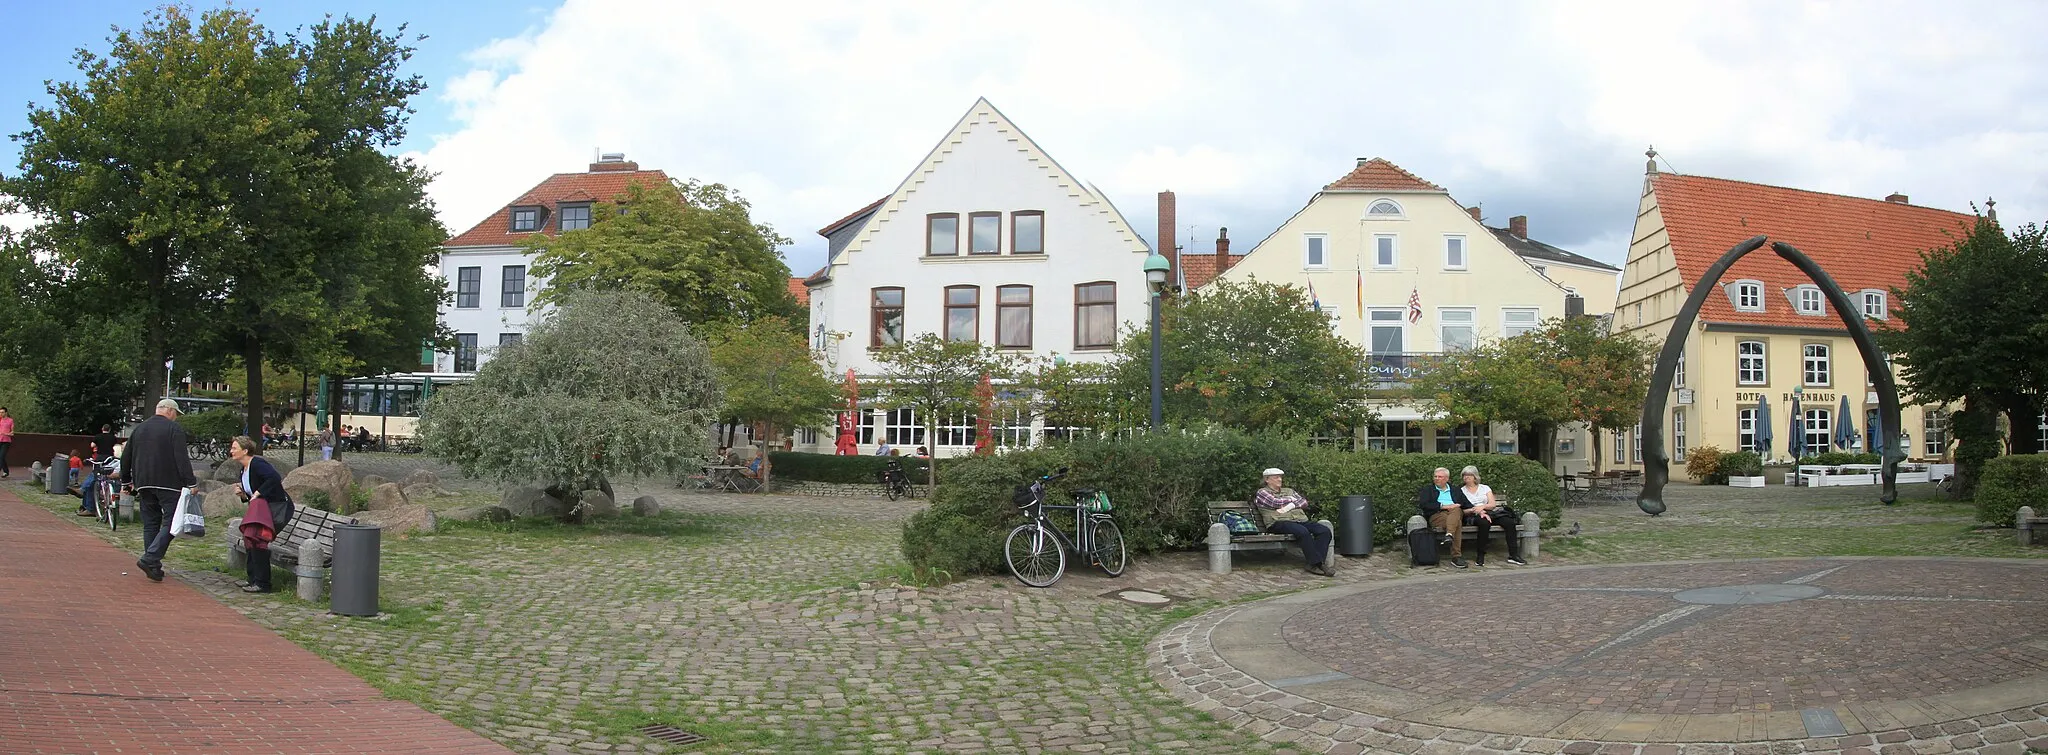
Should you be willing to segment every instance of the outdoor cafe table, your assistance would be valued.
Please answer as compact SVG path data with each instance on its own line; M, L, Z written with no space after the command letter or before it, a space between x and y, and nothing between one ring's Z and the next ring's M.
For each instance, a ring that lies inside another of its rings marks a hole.
M715 489L727 490L733 492L745 492L742 487L746 467L737 465L709 465L704 468L709 486Z

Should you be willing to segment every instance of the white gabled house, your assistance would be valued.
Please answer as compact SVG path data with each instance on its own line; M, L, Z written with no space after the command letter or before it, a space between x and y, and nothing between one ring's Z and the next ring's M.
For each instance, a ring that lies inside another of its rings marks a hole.
M980 98L889 195L820 230L829 242L828 263L807 279L813 344L829 372L869 376L878 371L874 350L925 333L981 342L1015 353L1080 360L1107 359L1125 322L1144 322L1150 303L1142 266L1151 249L1103 193L1071 174L990 103ZM865 418L860 439L868 452L883 438L907 452L928 444L938 453L954 452L973 443L960 428L943 428L936 444L926 443L906 412L876 412ZM799 448L830 451L831 433L799 433ZM1006 439L1023 439L1024 428L1009 428Z

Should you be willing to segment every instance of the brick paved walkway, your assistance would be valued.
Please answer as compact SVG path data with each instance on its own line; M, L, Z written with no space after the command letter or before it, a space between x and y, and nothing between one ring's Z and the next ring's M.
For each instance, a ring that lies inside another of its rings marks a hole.
M177 579L151 584L134 565L134 556L0 488L0 750L10 753L207 753L506 752L502 747L406 702L388 700L368 684L274 634Z
M2018 752L2048 743L2048 563L1986 559L1780 559L1540 569L1440 576L1386 584L1333 587L1221 610L1172 629L1150 645L1155 676L1189 702L1266 738L1321 752L1436 749L1585 753L1657 751L1738 752L1741 743L1758 752Z

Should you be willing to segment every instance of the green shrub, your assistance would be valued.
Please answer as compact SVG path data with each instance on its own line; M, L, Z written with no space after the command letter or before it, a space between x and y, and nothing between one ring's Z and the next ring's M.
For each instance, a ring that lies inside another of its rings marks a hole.
M2040 507L2048 493L2048 455L2031 454L2001 456L1984 463L1975 499L1979 521L1991 524L2011 526L2020 507L2031 505Z
M189 414L181 414L176 420L193 440L208 439L225 440L242 434L243 416L238 412L228 409L212 409L206 411Z
M300 494L297 503L305 506L323 511L334 512L333 503L326 491L319 490L307 490Z
M1688 449L1685 468L1688 475L1703 484L1726 484L1728 475L1722 471L1722 462L1725 452L1715 446L1706 445Z
M1847 464L1878 464L1883 462L1877 453L1864 453L1842 452L1837 451L1824 453L1800 458L1796 463L1802 465L1822 465L1831 466Z
M1740 451L1721 455L1716 473L1721 483L1725 483L1728 477L1736 476L1751 477L1763 475L1763 463L1759 454L1753 451Z
M932 460L914 457L850 456L796 452L770 452L773 477L779 479L844 484L876 484L880 473L891 458L901 463L911 483L922 484L927 478L927 471ZM941 463L941 485L948 483L947 477L954 461L948 460Z
M1268 466L1287 470L1289 484L1310 499L1315 517L1335 519L1340 495L1368 495L1374 500L1374 539L1388 543L1402 533L1408 517L1417 513L1413 501L1417 490L1429 481L1434 467L1478 466L1485 481L1519 511L1539 513L1546 528L1559 525L1562 500L1553 478L1537 463L1516 456L1492 454L1405 454L1347 452L1282 438L1218 431L1085 440L996 456L949 459L930 507L906 522L902 551L913 566L961 575L1002 571L1002 537L1024 519L1010 500L1014 488L1064 465L1071 469L1047 496L1049 501L1064 502L1074 488L1094 488L1109 494L1130 551L1140 554L1199 545L1208 531L1207 501L1247 499L1260 483L1259 472ZM1071 524L1071 514L1053 511L1054 521Z

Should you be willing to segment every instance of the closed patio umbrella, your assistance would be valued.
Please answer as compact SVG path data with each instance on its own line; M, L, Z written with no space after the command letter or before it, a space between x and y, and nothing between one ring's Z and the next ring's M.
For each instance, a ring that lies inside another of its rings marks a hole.
M1760 394L1756 418L1757 425L1754 435L1755 451L1765 460L1769 459L1774 439L1772 428L1773 422L1767 397Z
M1836 447L1843 451L1852 451L1856 434L1856 424L1853 420L1848 395L1841 396L1833 440Z
M1800 399L1795 395L1791 403L1791 410L1788 425L1788 453L1796 460L1806 455L1808 450L1806 439Z
M1866 447L1870 452L1882 455L1886 449L1885 437L1883 435L1880 412L1873 410L1868 413L1869 425L1867 429L1867 440Z

